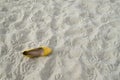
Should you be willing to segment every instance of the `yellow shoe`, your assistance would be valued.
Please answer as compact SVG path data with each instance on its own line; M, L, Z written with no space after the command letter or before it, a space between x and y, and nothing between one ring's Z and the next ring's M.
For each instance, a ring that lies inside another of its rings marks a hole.
M41 46L41 47L27 50L24 51L23 54L24 55L31 58L36 57L47 56L52 53L52 49L48 47L44 46Z

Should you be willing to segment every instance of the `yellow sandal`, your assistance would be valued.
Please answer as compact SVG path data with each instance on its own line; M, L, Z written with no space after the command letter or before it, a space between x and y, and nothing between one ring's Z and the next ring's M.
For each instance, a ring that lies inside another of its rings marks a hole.
M48 47L44 46L40 46L42 47L31 49L26 50L23 52L23 56L24 55L31 58L36 57L48 56L49 55L52 53L52 49Z

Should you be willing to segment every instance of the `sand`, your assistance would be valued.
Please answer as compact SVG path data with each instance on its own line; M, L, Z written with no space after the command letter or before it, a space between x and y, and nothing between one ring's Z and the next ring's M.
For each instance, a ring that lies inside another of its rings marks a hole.
M120 78L120 0L0 0L0 80L119 80ZM42 45L48 46L53 49L53 54L47 57L42 57L34 59L30 59L22 55L23 51L30 48L36 48Z

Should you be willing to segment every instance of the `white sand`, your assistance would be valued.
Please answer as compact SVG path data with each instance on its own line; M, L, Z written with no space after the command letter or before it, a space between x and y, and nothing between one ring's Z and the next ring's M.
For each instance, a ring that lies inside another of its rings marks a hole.
M120 0L0 0L0 80L120 80ZM22 55L22 51L27 49L41 46L42 45L50 46L54 50L52 55L48 57L43 57L35 59L31 59L27 58Z

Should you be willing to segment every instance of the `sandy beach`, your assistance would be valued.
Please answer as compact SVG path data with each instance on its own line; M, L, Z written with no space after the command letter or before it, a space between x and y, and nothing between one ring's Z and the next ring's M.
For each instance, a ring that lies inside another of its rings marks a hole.
M120 0L0 0L0 80L120 80ZM47 57L43 57L32 59L30 59L22 55L22 52L27 49L40 47L45 45L53 49L53 53Z

